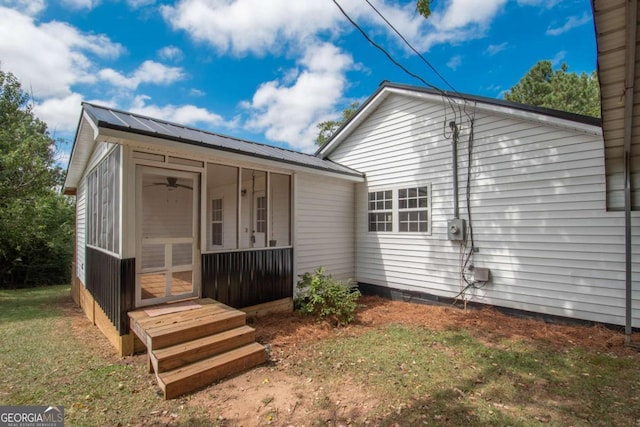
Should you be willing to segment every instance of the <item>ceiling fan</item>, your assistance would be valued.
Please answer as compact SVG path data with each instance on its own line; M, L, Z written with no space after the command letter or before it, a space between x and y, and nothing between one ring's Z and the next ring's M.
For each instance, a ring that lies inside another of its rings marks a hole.
M148 185L146 186L164 186L171 190L179 188L183 188L191 190L193 189L192 187L178 183L178 178L174 177L167 177L165 182L159 182Z

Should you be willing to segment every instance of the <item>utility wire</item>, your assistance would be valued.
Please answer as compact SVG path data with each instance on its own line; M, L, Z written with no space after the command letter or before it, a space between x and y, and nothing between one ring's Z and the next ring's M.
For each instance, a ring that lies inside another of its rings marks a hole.
M402 70L407 74L423 83L426 86L436 91L442 96L443 100L448 102L454 114L455 121L459 115L456 112L456 108L461 117L463 110L447 92L434 85L429 83L424 79L418 75L410 71L396 60L392 57L390 53L372 39L347 13L336 0L332 0L344 16L365 38L370 44L382 52L391 62ZM462 95L458 94L465 102L466 104L466 101Z
M378 15L403 41L434 73L455 93L462 96L433 65L419 52L412 45L386 18L369 0L365 0L366 2Z
M394 64L401 69L407 74L423 83L426 86L446 95L444 91L437 87L429 83L418 75L410 71L405 67L393 58L384 48L371 39L368 35L346 12L340 5L336 0L332 0L333 2L338 8L345 17L365 38L368 42L379 50Z

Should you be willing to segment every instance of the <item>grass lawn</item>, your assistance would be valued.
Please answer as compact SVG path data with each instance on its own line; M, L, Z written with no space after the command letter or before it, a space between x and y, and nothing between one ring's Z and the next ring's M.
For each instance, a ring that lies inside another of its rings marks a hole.
M65 409L65 426L112 426L132 424L160 425L170 422L173 417L184 425L210 425L205 418L198 418L197 408L186 406L179 400L165 402L158 394L152 376L147 373L144 363L134 362L114 356L97 329L86 320L87 328L75 332L70 317L65 315L65 311L74 310L69 294L69 286L55 286L20 290L0 290L0 297L0 401L0 405L63 405Z
M311 338L288 346L274 339L274 362L181 399L164 401L141 356L118 359L104 337L71 303L68 286L62 286L0 292L0 405L64 405L67 426L179 425L183 426L288 425L473 426L640 426L640 355L624 350L609 351L577 345L560 346L515 336L496 338L481 334L479 326L432 328L400 321L374 325L363 321L355 326L318 334L316 323L291 316L275 320L283 325L300 322L296 330L307 328ZM233 417L244 408L249 408L253 418ZM235 405L230 413L223 412L225 405ZM248 396L252 386L258 391L253 398Z
M394 324L353 337L327 340L313 346L313 356L301 365L317 377L326 377L329 371L333 380L348 376L357 386L367 389L377 397L381 403L377 410L383 425L414 426L419 425L490 426L533 426L547 424L562 426L640 426L640 374L639 357L628 358L577 349L562 351L521 341L508 340L489 344L473 338L464 330L433 332L420 327Z

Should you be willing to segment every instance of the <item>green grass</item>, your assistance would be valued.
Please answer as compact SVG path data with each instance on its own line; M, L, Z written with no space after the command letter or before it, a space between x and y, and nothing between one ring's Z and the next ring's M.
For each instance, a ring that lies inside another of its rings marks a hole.
M633 426L640 422L640 369L637 358L624 358L578 349L560 352L534 344L510 340L488 345L474 339L465 331L435 332L416 327L390 325L382 329L370 331L357 337L328 340L314 345L311 358L297 367L318 378L333 381L336 387L347 378L369 391L383 403L375 415L386 425L397 422L401 425L434 425L515 426L553 425L562 426Z
M510 339L488 343L477 340L466 330L432 331L422 328L392 324L351 337L338 337L305 344L309 356L281 369L296 381L303 374L320 391L310 404L318 412L334 407L331 391L341 389L347 382L366 395L372 396L381 404L367 415L374 425L514 426L640 426L640 356L622 357L579 348L555 349L540 343ZM0 405L63 405L68 426L123 425L156 425L207 426L213 424L208 408L194 405L185 398L165 402L141 359L122 359L99 347L100 333L90 327L73 332L71 317L63 314L71 309L68 286L50 287L0 292ZM305 425L324 425L325 419L311 417ZM273 395L264 395L263 405L272 405ZM84 338L81 331L93 334Z
M166 401L158 394L152 378L147 372L143 363L128 363L114 356L101 354L71 332L71 321L62 314L62 307L70 301L68 285L19 290L0 290L0 405L63 405L65 409L65 423L70 426L124 425L130 424L164 425L169 421L186 426L211 425L202 409L184 405L182 400Z

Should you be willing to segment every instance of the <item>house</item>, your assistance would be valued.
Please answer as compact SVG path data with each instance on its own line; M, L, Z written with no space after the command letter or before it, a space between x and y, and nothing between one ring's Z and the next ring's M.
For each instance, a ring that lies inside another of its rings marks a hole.
M625 269L624 212L608 209L602 133L598 119L498 100L441 92L385 82L317 154L322 158L361 171L367 179L356 186L356 254L355 279L364 287L377 292L393 291L403 298L445 299L457 298L519 311L620 325L625 323ZM639 292L634 293L633 327L640 326ZM636 224L639 217L634 213L631 220Z
M198 297L208 298L234 308L265 306L289 309L297 276L321 266L337 278L356 280L363 290L410 299L487 304L521 312L621 325L625 323L625 253L624 212L608 209L602 134L599 119L492 99L442 92L385 82L314 156L240 140L85 102L64 186L65 193L77 195L77 216L74 294L89 317L101 328L121 354L128 354L141 345L133 336L141 337L131 313L142 307ZM632 311L633 327L640 327L640 308ZM640 294L635 292L634 307L639 307Z
M146 348L167 398L180 394L200 379L209 380L265 359L257 353L241 356L248 360L230 361L231 371L210 366L198 366L209 370L190 379L171 378L175 387L162 380L163 367L188 358L167 347L187 341L205 348L192 348L192 353L199 356L222 347L215 336L228 326L243 337L227 336L224 340L237 343L253 335L244 328L244 313L235 313L228 307L255 310L291 309L295 276L323 265L340 277L352 276L355 263L353 183L365 180L360 172L318 157L214 134L138 115L84 103L64 184L64 193L76 195L76 246L73 270L72 294L89 318L99 327L122 356ZM176 316L175 320L140 319L141 308L200 296L205 306ZM213 317L221 321L205 324ZM161 357L174 358L165 364Z

